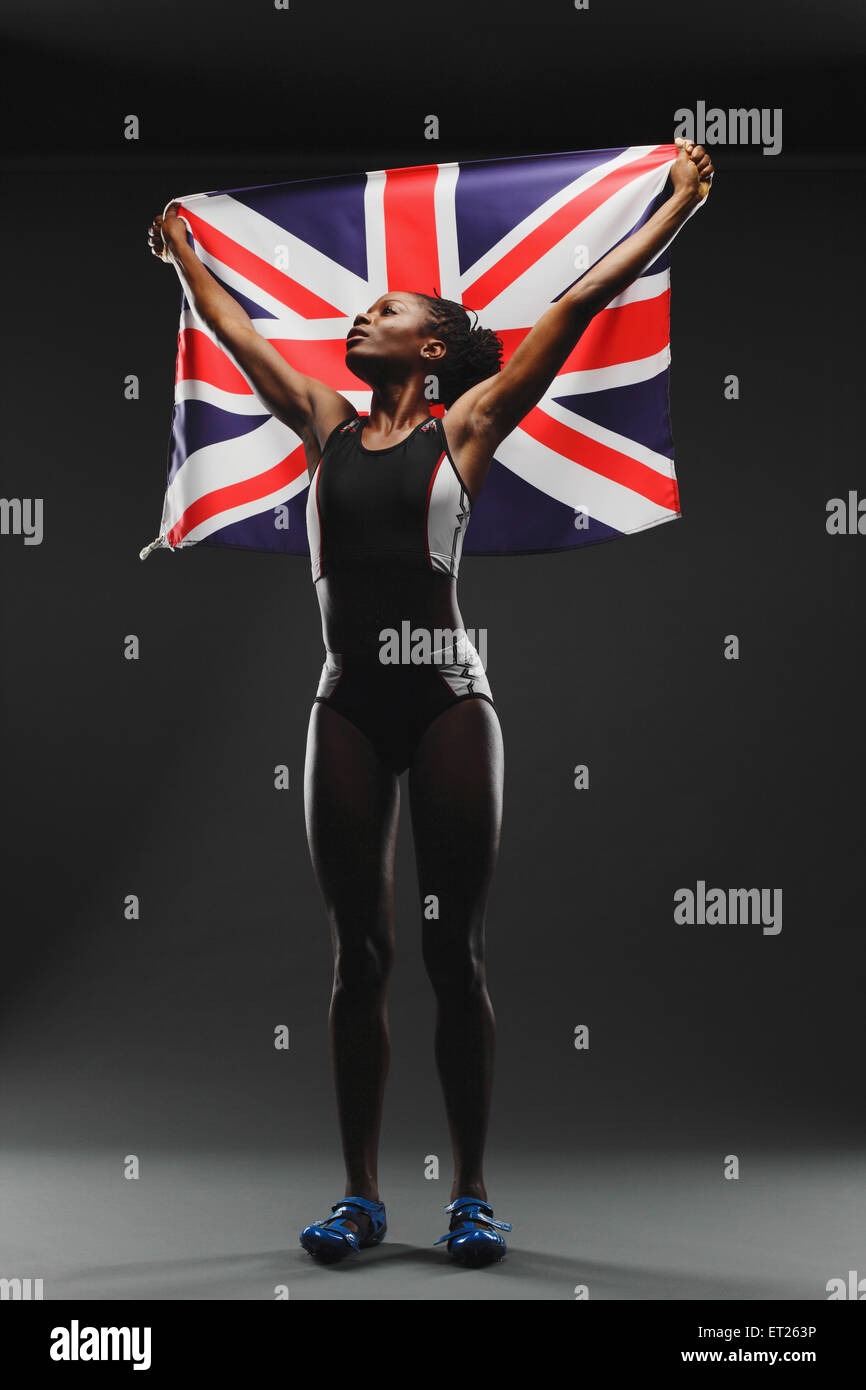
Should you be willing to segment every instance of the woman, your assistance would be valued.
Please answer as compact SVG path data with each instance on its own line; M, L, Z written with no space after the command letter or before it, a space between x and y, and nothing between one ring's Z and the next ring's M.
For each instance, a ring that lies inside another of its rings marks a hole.
M439 1240L461 1264L478 1265L502 1258L507 1247L486 1195L482 1163L492 1084L495 1026L485 982L484 911L499 844L503 781L502 737L489 685L475 649L465 635L455 592L463 534L498 445L542 397L592 318L652 262L708 192L714 168L704 148L680 139L668 199L644 226L609 252L542 316L503 368L496 334L471 324L462 305L410 291L386 293L355 319L346 344L346 364L373 391L369 415L362 418L341 393L291 368L199 261L172 206L152 223L147 238L154 254L175 266L189 302L220 346L245 374L263 405L303 439L310 478L307 518L313 576L321 609L326 658L310 718L305 777L306 824L313 866L327 906L335 961L329 1032L346 1174L346 1195L327 1218L304 1228L300 1244L320 1259L335 1259L381 1242L387 1227L377 1183L377 1149L389 1050L386 989L393 958L393 866L401 773L406 769L423 913L423 958L438 1002L435 1050L455 1158L448 1230ZM426 654L421 662L391 662L386 633L402 633L407 622L414 649ZM429 415L430 377L447 412L443 419Z

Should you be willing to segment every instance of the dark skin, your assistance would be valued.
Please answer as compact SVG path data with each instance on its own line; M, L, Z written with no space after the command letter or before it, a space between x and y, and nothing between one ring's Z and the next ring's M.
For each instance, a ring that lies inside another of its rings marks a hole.
M423 954L437 1001L435 1048L456 1165L450 1196L487 1197L482 1162L492 1084L495 1026L484 975L484 910L499 843L504 765L498 719L486 702L470 699L445 712L428 728L410 770L409 785L421 898L449 883L451 932L424 927ZM329 1029L347 1181L345 1194L378 1200L377 1148L389 1054L386 991L393 954L393 861L400 783L378 763L361 732L326 705L315 704L311 713L305 787L308 835L315 870L326 900L336 958ZM605 256L564 296L544 312L501 371L465 391L448 409L443 424L450 452L474 502L483 486L498 445L541 399L593 317L640 275L708 193L714 170L705 148L677 138L678 156L671 172L672 195L643 227ZM292 368L254 327L246 312L213 278L187 243L185 226L173 205L149 227L148 241L153 254L175 267L191 306L218 344L245 374L263 405L301 438L312 478L325 442L336 425L359 412L340 392ZM346 346L346 365L373 393L362 441L368 449L390 448L429 416L426 383L447 353L447 344L426 328L427 304L411 291L385 293L353 320ZM456 797L460 799L464 830L443 831ZM455 788L446 778L456 764L465 780ZM452 621L441 625L463 626L453 598Z

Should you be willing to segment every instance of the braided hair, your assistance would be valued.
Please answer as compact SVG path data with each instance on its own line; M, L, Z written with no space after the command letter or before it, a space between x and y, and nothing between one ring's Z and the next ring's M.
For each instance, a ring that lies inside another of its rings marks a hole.
M416 297L426 302L429 310L422 331L435 333L447 345L447 354L436 363L441 403L447 408L469 388L501 370L503 345L495 331L478 326L478 315L473 325L464 306L451 300L416 292Z

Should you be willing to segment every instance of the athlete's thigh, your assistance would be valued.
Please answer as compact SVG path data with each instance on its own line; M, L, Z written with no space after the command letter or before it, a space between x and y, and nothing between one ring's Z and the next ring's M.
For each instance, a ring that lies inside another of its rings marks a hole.
M350 721L321 703L314 703L310 718L305 765L305 810L307 834L314 869L333 920L341 931L352 929L367 933L390 919L393 896L393 864L399 808L399 783L394 773L379 758L365 735Z
M421 895L437 894L441 909L446 899L459 918L483 908L498 852L502 815L504 760L502 735L496 710L485 700L470 697L451 707L432 721L419 743L409 771L409 794Z

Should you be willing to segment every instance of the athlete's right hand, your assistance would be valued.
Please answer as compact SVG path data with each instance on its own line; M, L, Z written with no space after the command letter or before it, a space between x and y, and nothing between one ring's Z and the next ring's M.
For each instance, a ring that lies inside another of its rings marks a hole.
M176 214L175 210L180 207L180 202L172 202L163 214L158 214L154 219L148 231L148 243L153 254L166 263L171 263L168 247L173 237L178 236L186 237L186 226Z

